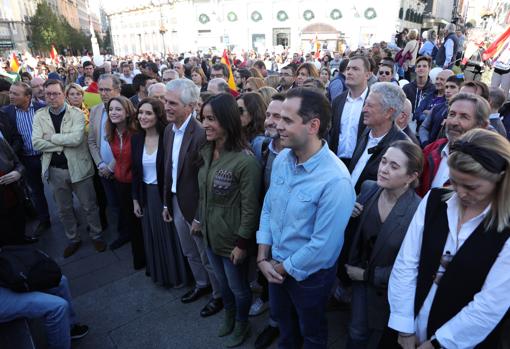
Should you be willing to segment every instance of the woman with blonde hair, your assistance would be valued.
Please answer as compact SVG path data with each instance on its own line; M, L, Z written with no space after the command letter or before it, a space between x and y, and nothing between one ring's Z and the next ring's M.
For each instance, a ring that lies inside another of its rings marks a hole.
M273 95L278 93L278 91L274 88L270 86L264 86L260 88L259 88L258 92L262 97L266 105L269 105L272 100L272 97Z
M415 29L413 29L409 32L408 37L409 41L406 44L402 52L402 57L405 57L408 52L410 53L410 58L403 63L403 68L405 73L404 75L407 80L410 81L412 80L412 74L414 74L414 68L416 64L416 60L420 45L418 40L418 31Z
M246 81L245 86L243 92L256 92L262 87L266 85L264 79L256 77L249 77Z
M73 82L66 86L65 91L66 99L70 105L80 109L84 113L85 121L85 130L88 134L90 112L84 103L84 91L82 87L78 84Z
M390 276L388 296L391 311L388 326L398 332L398 344L404 348L466 348L497 348L504 316L510 308L510 274L507 269L510 264L510 196L510 143L503 137L495 132L482 129L474 129L465 133L451 145L448 160L451 188L434 188L425 196L412 220Z
M202 68L200 67L193 67L191 70L191 77L193 82L199 87L201 92L207 91L208 80Z

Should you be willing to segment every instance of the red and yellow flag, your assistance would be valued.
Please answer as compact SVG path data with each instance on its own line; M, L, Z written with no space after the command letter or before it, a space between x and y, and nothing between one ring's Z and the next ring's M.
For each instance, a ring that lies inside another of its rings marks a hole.
M227 50L225 49L221 58L221 62L227 66L229 73L229 77L228 82L229 88L235 91L237 91L237 87L234 78L233 73L231 68L230 59L229 61Z
M55 45L51 45L50 55L51 59L55 62L58 60L58 53L54 46Z
M510 37L510 25L506 30L506 31L501 34L487 49L484 53L482 57L484 61L489 59L495 56L499 55L505 46L505 45Z
M316 59L320 58L320 54L321 44L318 38L318 36L316 33L315 42L315 57Z
M10 61L10 68L13 72L18 73L18 72L20 68L20 64L17 56L13 51Z

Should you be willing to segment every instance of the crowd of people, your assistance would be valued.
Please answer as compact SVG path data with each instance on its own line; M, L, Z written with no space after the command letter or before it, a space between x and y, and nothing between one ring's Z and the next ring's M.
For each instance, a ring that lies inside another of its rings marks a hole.
M266 348L278 338L280 348L326 348L328 342L327 309L351 311L346 348L494 348L508 344L510 295L510 202L510 162L509 123L502 111L509 92L477 81L465 81L454 67L459 46L454 24L446 25L443 45L420 44L414 31L399 39L402 49L395 53L380 43L367 50L322 55L320 60L311 53L282 57L274 64L245 57L223 64L218 57L182 57L150 58L137 62L115 58L95 63L89 58L77 66L62 58L55 66L43 64L0 81L0 89L9 95L0 112L0 245L33 243L52 226L43 187L49 184L68 242L62 257L71 257L82 245L77 216L83 214L92 244L98 253L130 243L134 270L143 269L155 284L173 288L192 287L181 296L182 303L191 303L205 296L211 297L199 315L206 318L224 310L222 324L217 333L229 348L240 346L250 334L250 318L269 310L269 321L255 342L256 348ZM45 316L50 346L68 349L70 339L84 336L88 328L76 323L72 311L38 293L37 301L46 304L38 311L0 306L0 323L18 317ZM58 293L72 309L65 277ZM109 224L116 229L115 239L108 244L103 235ZM0 294L14 304L18 294L0 287ZM26 232L26 221L39 220L34 232ZM78 198L79 208L73 207L73 197Z

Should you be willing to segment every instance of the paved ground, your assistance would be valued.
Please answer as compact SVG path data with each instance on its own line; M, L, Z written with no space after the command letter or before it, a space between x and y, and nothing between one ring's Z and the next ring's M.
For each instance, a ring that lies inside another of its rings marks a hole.
M207 302L206 297L194 303L185 305L180 302L180 296L188 289L167 289L157 286L145 275L144 271L136 271L132 268L130 246L125 246L115 251L96 253L85 231L85 225L81 225L82 246L74 256L64 260L62 254L66 241L62 225L56 215L54 203L50 203L52 218L52 230L45 233L38 244L40 248L46 251L55 258L62 267L64 274L69 278L75 306L79 321L90 326L89 336L73 343L73 348L86 349L176 348L183 349L207 348L215 349L224 348L224 340L216 336L222 317L221 313L212 317L204 319L199 316L199 311ZM329 312L330 348L343 348L345 339L345 325L347 321L347 313ZM256 336L266 325L267 313L251 319L252 333L248 341L240 348L252 348ZM112 227L104 235L109 242L113 240ZM51 193L47 190L47 197L51 199Z

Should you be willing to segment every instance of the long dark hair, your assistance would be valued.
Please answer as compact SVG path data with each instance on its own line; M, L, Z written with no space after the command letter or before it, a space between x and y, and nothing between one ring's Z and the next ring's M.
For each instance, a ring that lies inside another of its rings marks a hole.
M139 132L145 133L145 130L141 127L138 119L138 115L140 111L140 107L145 104L150 104L157 119L156 125L156 129L159 135L162 135L168 122L167 121L163 103L159 99L148 97L141 100L138 105L135 116L133 119L133 125Z
M248 148L248 146L242 134L242 130L239 109L235 99L230 93L222 93L208 99L202 106L200 114L203 119L203 110L206 105L210 106L214 115L225 132L226 134L226 138L224 146L225 150L230 151L241 151Z
M243 100L246 109L248 113L251 117L251 120L249 124L243 128L243 134L245 137L247 142L251 142L252 139L256 136L264 133L264 126L265 114L267 109L267 105L264 100L261 94L257 92L250 92L242 94L237 98Z
M127 98L123 96L118 96L111 98L108 102L106 106L106 110L108 117L106 122L105 129L106 141L111 142L114 137L114 131L116 127L111 121L109 117L109 108L112 101L116 101L121 104L126 113L126 127L127 131L131 133L136 131L136 128L133 127L133 120L136 116L136 111L131 101Z

